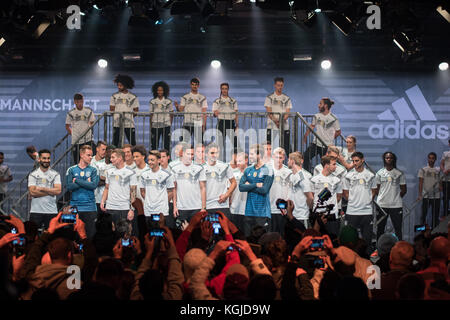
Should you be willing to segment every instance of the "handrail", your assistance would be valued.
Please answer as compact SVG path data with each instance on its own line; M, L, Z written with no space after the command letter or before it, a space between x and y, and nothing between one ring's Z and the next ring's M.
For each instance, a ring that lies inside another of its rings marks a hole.
M327 146L327 145L317 134L304 118L299 112L296 112L297 115L303 123L310 131L319 141L322 145Z

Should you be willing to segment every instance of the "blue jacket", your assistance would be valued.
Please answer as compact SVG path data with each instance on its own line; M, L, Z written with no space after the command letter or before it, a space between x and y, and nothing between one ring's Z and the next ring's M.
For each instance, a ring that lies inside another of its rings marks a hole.
M71 197L70 205L76 205L79 212L97 212L94 190L98 187L99 179L97 169L90 165L83 169L81 169L78 165L74 165L67 170L66 177L66 183L68 190L72 192ZM88 181L89 177L91 181Z

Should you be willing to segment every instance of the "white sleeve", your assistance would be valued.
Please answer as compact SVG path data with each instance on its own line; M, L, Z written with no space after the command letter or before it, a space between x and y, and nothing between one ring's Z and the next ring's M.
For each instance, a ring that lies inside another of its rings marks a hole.
M288 109L292 109L292 99L291 101L290 97L287 105L286 108Z
M89 122L95 122L95 116L93 111L91 109L91 112Z
M206 96L202 103L202 109L207 109L208 108Z
M175 187L174 184L174 179L173 175L170 175L167 180L167 188L170 189L174 188Z
M419 168L418 174L418 178L424 178L424 176L423 171L424 171L422 167L420 170Z
M105 184L109 184L110 182L109 172L107 170L105 173Z
M215 100L212 105L212 110L213 112L217 110L218 110L218 104L216 102L216 100Z
M405 175L403 172L400 177L400 185L406 185L406 180Z
M136 174L133 174L130 179L130 186L137 186L138 184L138 183L137 179Z
M55 178L54 181L54 185L57 184L61 185L61 178L59 173L58 173Z
M306 178L305 178L303 182L304 186L304 193L309 192L313 192L312 184L310 180Z
M66 116L66 120L65 124L67 124L72 125L72 121L73 119L69 111Z
M237 113L238 111L238 103L236 99L234 105L234 109Z
M141 176L138 180L138 188L141 189L145 189L145 186L143 182L144 180L143 176L141 174Z
M342 181L341 179L342 183L342 186L343 190L349 190L349 182L347 177L343 177Z
M376 189L377 187L376 178L375 175L372 179L371 184L371 189Z
M110 106L115 106L115 100L113 94L110 99Z
M37 184L36 178L32 175L30 174L28 177L28 187L32 186L36 186Z
M343 192L343 189L342 184L340 181L337 185L336 193L338 194Z
M186 102L186 100L185 96L182 96L180 99L180 104L178 105L182 106L185 106Z
M380 184L381 186L381 178L379 174L377 172L375 179L375 181L377 185Z
M228 166L227 171L227 178L230 179L234 178L234 175L232 170L230 166Z
M135 96L135 97L132 101L131 107L132 109L139 108L139 100L137 96Z
M265 98L264 107L268 108L266 107L270 107L272 106L270 98L268 96Z
M208 180L206 178L205 170L203 168L200 172L199 177L199 181L204 181Z
M336 131L340 130L340 123L338 119L336 117L336 120L334 124L334 127Z

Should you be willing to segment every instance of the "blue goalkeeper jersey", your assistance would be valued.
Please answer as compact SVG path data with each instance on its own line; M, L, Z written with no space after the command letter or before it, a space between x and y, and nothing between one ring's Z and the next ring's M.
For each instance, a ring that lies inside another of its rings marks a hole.
M78 165L74 165L67 170L66 177L66 182L68 190L72 192L71 197L70 205L73 205L77 206L79 212L93 212L97 211L94 191L97 187L99 182L99 177L97 171L97 169L92 166L88 166L82 170ZM90 181L87 180L90 178Z
M242 192L247 192L247 199L246 203L245 216L267 217L271 218L271 210L269 193L272 185L274 176L272 167L264 165L257 170L253 164L252 166L247 168L244 172L239 183L239 190ZM256 183L263 183L263 187L257 187Z

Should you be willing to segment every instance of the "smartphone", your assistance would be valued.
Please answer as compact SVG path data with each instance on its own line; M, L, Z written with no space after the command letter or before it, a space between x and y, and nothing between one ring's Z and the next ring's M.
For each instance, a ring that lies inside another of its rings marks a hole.
M312 241L310 248L314 250L324 249L323 248L324 238L313 238Z
M160 221L160 215L158 214L152 214L151 217L151 221Z
M220 223L215 222L215 223L212 224L212 226L214 230L214 234L217 235L219 234L221 226Z
M287 209L287 201L282 199L278 199L276 203L278 209Z
M77 206L71 206L70 211L71 213L76 215L77 213L78 215L78 211Z
M204 218L208 221L213 222L219 222L219 214L215 213L211 213L209 214Z
M11 233L13 234L17 234L17 230L14 226L12 229L11 227Z
M127 246L125 247L131 246L133 242L132 241L131 239L126 239L122 238L122 246Z
M83 244L79 244L78 247L79 252L82 253L83 251Z
M68 214L62 214L61 217L61 222L64 223L68 223L75 224L76 222L76 214L70 213Z
M19 239L17 240L13 240L12 245L13 243L14 249L15 256L18 257L22 256L25 252L25 245L26 241L25 237L19 237Z
M163 237L165 232L164 229L156 228L151 230L150 231L150 236L155 237Z
M415 225L414 229L416 233L417 232L421 232L426 230L426 225Z
M316 257L314 261L314 268L318 268L319 269L325 268L325 264L324 260L320 257Z

